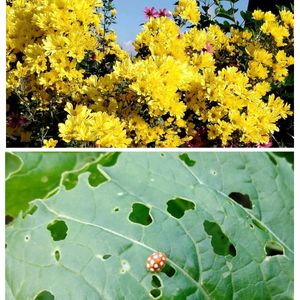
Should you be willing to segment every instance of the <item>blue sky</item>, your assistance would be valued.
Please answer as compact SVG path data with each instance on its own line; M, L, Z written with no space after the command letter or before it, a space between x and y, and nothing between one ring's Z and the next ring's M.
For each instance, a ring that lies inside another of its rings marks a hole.
M118 42L122 45L134 40L137 33L140 32L141 28L140 24L145 22L144 11L145 7L151 7L153 6L158 9L161 8L167 8L167 10L173 11L176 0L126 0L115 0L114 3L116 7L117 11L117 23L113 27L117 34L118 38ZM246 10L248 4L248 0L241 0L237 2L237 7L243 10Z

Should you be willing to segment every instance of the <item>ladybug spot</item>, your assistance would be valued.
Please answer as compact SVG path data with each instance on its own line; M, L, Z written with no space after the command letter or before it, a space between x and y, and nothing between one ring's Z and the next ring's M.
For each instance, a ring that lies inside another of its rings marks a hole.
M160 288L161 286L162 285L159 277L155 275L153 275L152 278L151 285L155 288Z
M161 291L158 289L152 289L150 292L150 296L154 299L158 299L161 295Z
M132 208L132 210L129 216L129 220L135 223L146 226L152 223L152 218L149 212L150 212L150 208L149 208L143 204L139 203L133 203Z
M172 277L175 275L176 271L173 267L167 264L162 271L164 273L169 277L171 278Z
M60 260L60 254L59 250L57 250L54 252L54 256L57 262L58 261Z
M265 247L265 252L267 256L283 255L284 253L284 249L282 245L278 242L273 240L270 240L266 242Z
M66 238L67 234L68 228L65 222L61 220L54 220L52 223L48 224L47 228L51 233L52 239L55 241L63 240Z
M50 292L45 290L45 291L40 292L34 299L35 300L54 300L55 298Z
M219 225L213 222L205 221L203 223L206 233L212 237L211 240L211 244L213 248L213 249L216 254L225 256L227 255L236 256L236 250L234 246L230 241L227 236L223 233Z
M233 192L228 195L228 196L236 202L246 208L251 209L252 209L252 203L249 196L246 194L242 194L237 192Z
M196 161L190 159L187 153L182 153L184 154L179 155L179 158L183 161L184 161L187 166L191 167L195 165Z
M167 211L174 217L178 219L182 218L186 210L193 210L195 209L195 205L193 202L186 200L178 198L170 200L167 203Z

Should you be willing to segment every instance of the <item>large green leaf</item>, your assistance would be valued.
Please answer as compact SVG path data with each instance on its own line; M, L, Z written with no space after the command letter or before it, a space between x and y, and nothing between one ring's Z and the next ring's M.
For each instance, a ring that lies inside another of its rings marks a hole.
M231 153L217 154L195 153L191 154L121 153L116 164L109 167L100 167L109 179L96 187L89 185L88 174L81 174L77 186L70 190L61 189L57 194L45 200L37 200L32 203L37 208L33 214L28 214L25 218L19 217L7 227L6 240L6 299L42 299L45 295L50 299L122 299L139 300L155 298L166 299L293 299L293 174L291 165L283 158L262 153ZM168 255L168 267L156 275L148 272L145 267L146 258L155 251L162 251ZM226 195L234 193L248 195L246 204L252 203L252 209L246 208ZM282 222L282 227L276 225Z
M22 166L22 162L20 158L16 155L12 153L6 153L5 160L6 160L5 165L6 163L5 172L5 178L7 179L13 174L19 170Z

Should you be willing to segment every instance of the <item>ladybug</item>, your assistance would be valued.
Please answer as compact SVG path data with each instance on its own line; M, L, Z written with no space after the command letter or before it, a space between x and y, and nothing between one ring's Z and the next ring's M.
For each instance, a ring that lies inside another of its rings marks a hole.
M146 263L146 267L148 271L153 272L160 272L166 264L167 258L166 254L165 254L161 252L155 252L147 258Z

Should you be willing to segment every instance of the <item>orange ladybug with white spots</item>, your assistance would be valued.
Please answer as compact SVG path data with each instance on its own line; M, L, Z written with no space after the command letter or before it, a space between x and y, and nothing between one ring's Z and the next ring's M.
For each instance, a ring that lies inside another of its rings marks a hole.
M146 265L147 270L151 272L160 272L166 264L167 258L166 254L165 254L161 252L155 252L147 258Z

